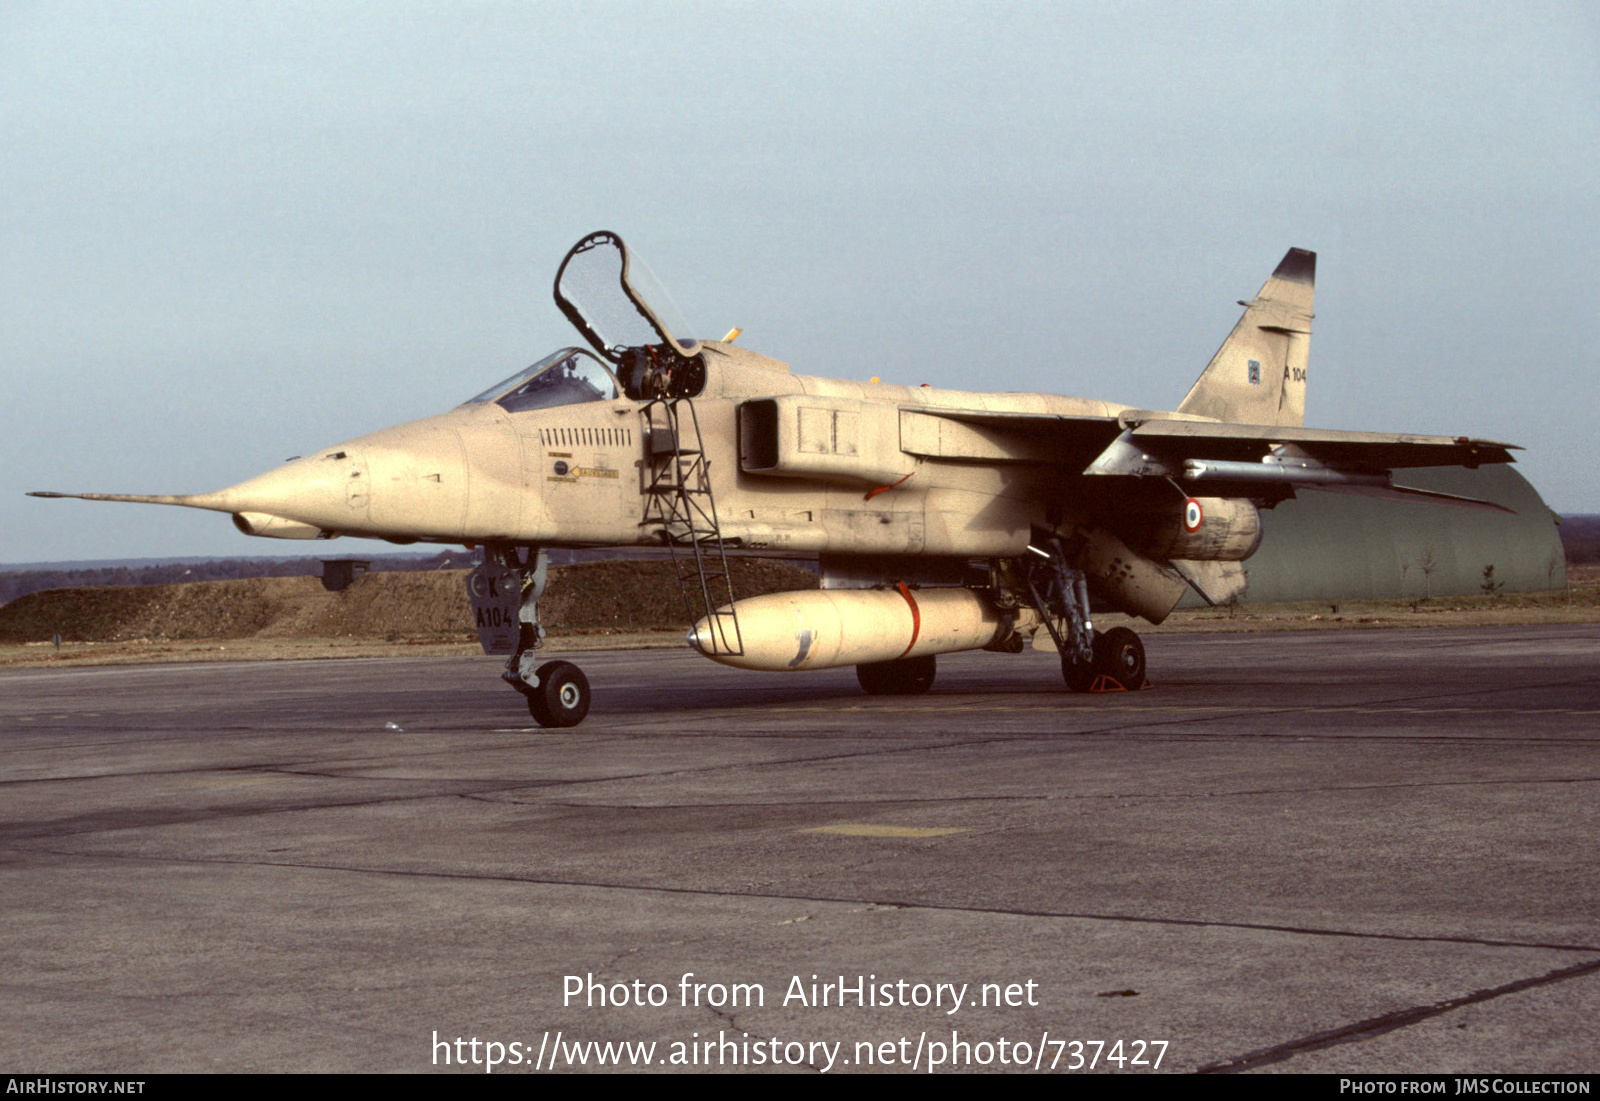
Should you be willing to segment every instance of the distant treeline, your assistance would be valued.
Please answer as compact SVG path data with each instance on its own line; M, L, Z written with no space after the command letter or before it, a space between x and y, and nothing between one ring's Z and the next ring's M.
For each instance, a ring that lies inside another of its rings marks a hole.
M1600 563L1600 516L1563 516L1563 523L1558 527L1568 564L1587 564Z
M287 576L322 575L323 569L321 558L307 557L290 559L230 559L150 565L56 570L52 569L0 572L0 605L37 590L102 586L135 586ZM370 561L373 572L397 572L471 568L479 558L475 553L458 549L427 557L412 555L375 556L369 559L359 555L338 556Z

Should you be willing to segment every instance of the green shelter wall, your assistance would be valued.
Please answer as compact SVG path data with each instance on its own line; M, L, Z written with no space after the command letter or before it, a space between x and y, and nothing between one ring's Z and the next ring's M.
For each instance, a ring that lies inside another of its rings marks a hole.
M1484 568L1491 565L1504 592L1558 589L1566 584L1565 558L1553 513L1530 484L1508 465L1497 464L1474 470L1459 468L1420 468L1395 471L1395 485L1481 498L1513 510L1507 513L1310 490L1263 513L1264 536L1260 550L1245 563L1250 588L1240 602L1267 603L1348 599L1403 599L1483 592ZM1185 597L1185 605L1202 603L1192 591ZM1431 554L1431 577L1423 568Z

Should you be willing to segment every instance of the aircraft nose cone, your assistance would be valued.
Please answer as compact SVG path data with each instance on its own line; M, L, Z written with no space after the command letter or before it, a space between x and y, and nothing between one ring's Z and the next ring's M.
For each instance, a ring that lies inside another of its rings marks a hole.
M260 534L287 534L294 524L309 524L326 533L377 537L408 541L510 541L523 533L519 526L522 512L535 512L537 488L523 484L520 443L501 419L470 410L465 415L459 411L386 429L316 452L214 496L215 505L235 513L262 514L262 518L244 517L245 530ZM289 526L267 531L271 519L292 522Z
M370 478L362 453L346 445L297 459L222 492L229 507L234 513L260 513L310 524L329 532L365 527L370 495Z

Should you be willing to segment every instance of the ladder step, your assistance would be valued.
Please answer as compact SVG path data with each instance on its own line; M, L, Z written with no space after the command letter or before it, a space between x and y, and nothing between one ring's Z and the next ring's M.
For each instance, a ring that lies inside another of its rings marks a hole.
M707 652L742 655L744 649L736 613L732 609L734 594L709 474L709 460L705 455L693 402L686 399L658 399L650 403L647 415L653 440L651 483L647 489L647 515L639 526L654 528L670 550L683 597L691 612L698 607L713 626ZM679 556L678 548L690 552Z

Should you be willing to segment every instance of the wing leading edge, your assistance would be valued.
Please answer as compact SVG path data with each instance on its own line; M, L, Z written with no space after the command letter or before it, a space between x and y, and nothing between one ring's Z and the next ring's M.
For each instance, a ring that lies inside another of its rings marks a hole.
M1132 424L1083 471L1091 476L1165 477L1217 496L1246 497L1271 503L1307 489L1410 500L1504 512L1505 507L1485 500L1398 485L1393 482L1394 469L1453 466L1474 469L1486 463L1510 463L1515 444L1474 438L1311 429L1289 426L1244 425L1174 420L1152 420Z

